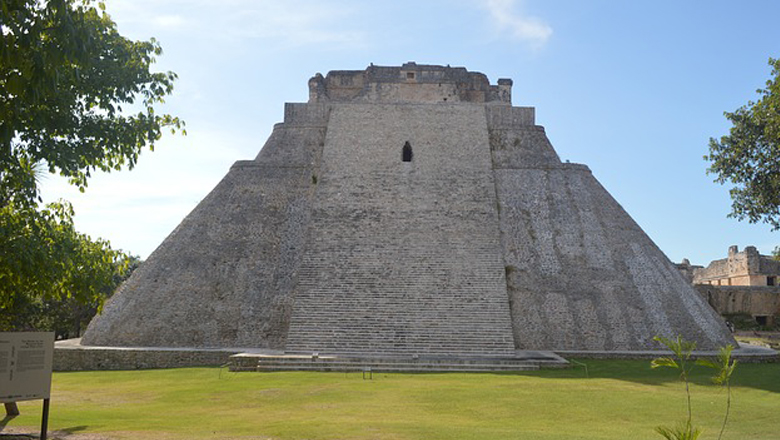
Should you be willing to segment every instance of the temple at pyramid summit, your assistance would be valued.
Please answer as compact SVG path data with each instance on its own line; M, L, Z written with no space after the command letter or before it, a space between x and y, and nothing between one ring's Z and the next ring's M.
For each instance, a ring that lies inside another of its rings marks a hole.
M82 345L138 347L255 348L301 353L507 357L519 350L584 351L631 351L660 349L652 337L681 335L705 350L735 342L719 316L583 164L562 163L530 107L512 106L511 79L499 79L494 86L484 74L460 68L408 63L398 67L371 66L360 71L334 71L310 78L308 103L286 103L284 116L254 160L238 160L214 190L193 210L107 303L83 336Z

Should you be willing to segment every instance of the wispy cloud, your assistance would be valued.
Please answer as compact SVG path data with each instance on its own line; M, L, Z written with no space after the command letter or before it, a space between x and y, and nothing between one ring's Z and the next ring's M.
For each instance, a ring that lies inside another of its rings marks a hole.
M146 258L182 220L217 184L224 176L233 162L239 158L251 158L256 152L253 147L249 153L230 146L243 145L253 145L256 141L253 135L237 135L231 132L201 129L191 131L188 136L168 136L162 138L154 152L144 151L136 167L132 170L108 173L94 172L86 192L82 193L60 176L47 174L42 186L44 202L49 202L62 198L71 202L76 210L75 220L77 229L95 238L109 239L114 247Z
M154 18L153 22L156 26L166 28L179 28L185 24L185 19L179 15L162 15Z
M536 17L531 16L527 16L520 12L522 2L517 0L480 0L484 8L488 11L491 19L500 32L504 33L508 33L511 38L527 43L536 48L540 47L545 44L553 32L552 28L542 20Z
M119 2L109 5L109 11L115 11L117 16L126 22L152 23L159 28L201 33L222 39L236 40L241 39L273 40L274 44L288 47L315 45L339 44L349 46L360 46L365 39L361 32L349 28L350 18L357 13L356 7L342 4L337 7L313 0L224 0L217 2L209 0L170 0L162 4L157 0L135 0L131 2Z
M345 44L359 44L363 38L359 32L349 30L349 16L354 12L349 9L329 7L320 3L307 0L303 1L267 2L237 1L242 7L225 16L225 28L229 33L242 38L270 38L284 41L293 46L336 43Z

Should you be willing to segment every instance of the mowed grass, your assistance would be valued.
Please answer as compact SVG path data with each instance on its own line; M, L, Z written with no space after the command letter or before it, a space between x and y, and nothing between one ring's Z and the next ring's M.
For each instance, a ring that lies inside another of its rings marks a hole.
M118 438L139 439L255 438L266 439L659 439L653 428L660 424L671 425L685 418L685 391L673 370L651 370L648 361L587 361L588 377L582 367L513 374L395 374L375 373L373 380L363 380L361 373L316 373L308 372L232 373L216 368L202 368L135 371L55 373L53 382L50 429L102 433ZM780 439L780 364L740 364L736 373L732 414L725 439ZM725 391L708 383L707 369L694 373L692 390L695 422L705 429L703 439L717 439L726 396ZM30 427L31 432L39 426L41 402L21 402L22 415L7 424L11 427Z

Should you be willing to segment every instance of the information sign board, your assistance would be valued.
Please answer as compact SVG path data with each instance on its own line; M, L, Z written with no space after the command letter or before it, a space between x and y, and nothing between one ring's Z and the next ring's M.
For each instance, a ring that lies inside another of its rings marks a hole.
M54 332L12 332L10 333L0 333L0 403L5 403L25 400L44 399L50 399L53 354L54 348Z

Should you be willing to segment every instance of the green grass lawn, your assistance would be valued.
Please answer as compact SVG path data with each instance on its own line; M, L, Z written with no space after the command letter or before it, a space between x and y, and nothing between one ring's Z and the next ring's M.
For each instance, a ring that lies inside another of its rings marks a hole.
M104 372L55 373L53 382L50 429L105 433L117 438L140 439L243 438L312 439L661 439L652 429L659 424L671 425L685 417L685 392L673 370L651 370L648 361L588 361L588 378L582 367L513 374L374 374L374 380L363 380L361 374L292 372L264 373L232 373L215 368ZM736 372L732 415L725 439L780 439L780 364L740 364ZM695 422L704 428L702 439L716 439L725 405L725 391L708 384L707 369L699 369L692 388ZM8 423L8 427L39 427L41 402L20 402L21 415Z

